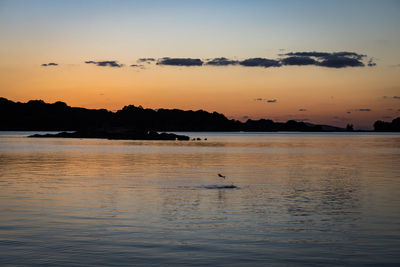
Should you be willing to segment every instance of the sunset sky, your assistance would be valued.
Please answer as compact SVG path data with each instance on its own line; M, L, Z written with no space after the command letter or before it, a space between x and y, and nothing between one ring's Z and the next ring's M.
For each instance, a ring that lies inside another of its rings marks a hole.
M342 126L352 122L358 128L371 128L375 120L389 121L400 116L400 1L163 1L38 1L0 0L0 96L11 100L24 102L33 99L41 99L47 102L63 101L72 106L117 110L129 104L151 108L171 108L216 111L238 120L266 118L281 122L291 119Z

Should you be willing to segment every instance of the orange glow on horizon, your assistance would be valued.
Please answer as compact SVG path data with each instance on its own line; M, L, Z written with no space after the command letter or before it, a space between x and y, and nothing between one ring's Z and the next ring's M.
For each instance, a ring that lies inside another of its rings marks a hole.
M47 102L63 101L69 105L90 108L104 108L114 111L130 104L151 108L172 108L197 110L201 109L211 112L216 111L224 114L228 117L241 120L265 118L280 121L292 119L342 126L351 123L371 127L373 122L386 116L395 116L400 104L392 99L383 99L384 95L395 95L398 88L391 86L395 83L400 83L400 78L393 78L396 70L372 68L360 69L355 68L339 69L328 69L313 67L260 68L228 67L175 67L150 65L143 69L136 69L126 66L122 68L101 67L83 64L71 65L61 65L56 67L45 67L35 66L2 68L0 79L1 96L11 100L24 102L34 99L41 99ZM267 103L267 99L276 99L276 103ZM371 112L356 111L360 109L371 109Z

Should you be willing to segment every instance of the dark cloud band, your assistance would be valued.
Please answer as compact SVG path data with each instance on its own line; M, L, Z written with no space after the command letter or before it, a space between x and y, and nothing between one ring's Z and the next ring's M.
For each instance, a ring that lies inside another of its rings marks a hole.
M237 60L221 57L210 59L203 61L201 59L187 58L175 58L165 57L157 60L157 64L160 65L183 66L199 66L203 65L216 66L232 66L237 65L245 67L262 67L267 68L272 67L291 66L308 66L306 65L334 68L357 67L364 67L366 64L371 67L376 65L371 57L365 64L363 61L368 56L352 52L343 51L341 52L317 52L291 52L279 55L283 58L277 59L271 59L258 57L256 58L250 58L242 60ZM138 59L142 61L147 59Z
M372 57L367 60L367 55L360 54L353 52L344 51L340 52L319 52L314 51L310 52L291 52L279 55L280 59L271 59L259 57L253 58L249 58L242 60L231 59L223 57L219 57L211 59L204 60L197 58L177 58L165 57L157 59L153 58L140 58L136 61L139 63L149 63L156 62L157 65L174 66L201 66L205 65L210 66L231 66L254 67L261 67L266 68L288 66L315 66L331 68L362 67L368 66L370 67L377 66ZM112 61L85 61L86 64L93 64L97 66L106 67L106 66L119 68L123 66L113 59ZM49 62L40 66L57 66L57 63ZM144 67L140 64L132 64L131 67Z

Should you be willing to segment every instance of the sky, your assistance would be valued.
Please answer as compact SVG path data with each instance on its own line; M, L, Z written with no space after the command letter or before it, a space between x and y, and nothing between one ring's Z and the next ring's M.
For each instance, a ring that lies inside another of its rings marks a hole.
M276 121L296 120L329 125L344 126L349 123L360 129L370 129L376 120L390 121L400 115L400 1L222 1L40 1L0 0L0 97L23 102L33 99L41 99L47 102L63 101L72 106L117 110L130 104L147 108L175 108L190 110L216 111L225 114L228 118L241 120L266 118Z

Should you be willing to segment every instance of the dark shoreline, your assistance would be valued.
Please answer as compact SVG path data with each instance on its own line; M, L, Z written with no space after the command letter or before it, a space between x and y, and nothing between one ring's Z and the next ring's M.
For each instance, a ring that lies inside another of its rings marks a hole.
M283 122L275 122L269 119L260 119L256 120L248 119L244 122L228 118L223 114L215 112L209 112L202 110L156 109L144 108L140 106L128 105L119 110L114 112L103 109L89 109L78 107L71 107L60 101L50 104L40 100L32 100L25 103L16 102L0 97L0 130L28 130L35 131L45 129L51 131L61 131L76 130L80 133L88 129L92 132L98 129L104 129L108 132L112 129L133 129L138 132L124 136L116 135L112 130L111 136L106 135L102 138L125 139L143 139L168 140L175 137L158 136L154 134L148 135L146 131L161 132L234 132L238 131L249 132L280 132L284 131L313 132L364 132L363 130L355 129L352 124L348 124L345 128L328 125L320 125L309 122L290 120ZM376 121L372 127L378 132L400 132L400 117L391 120L393 122ZM86 137L90 138L92 133Z

